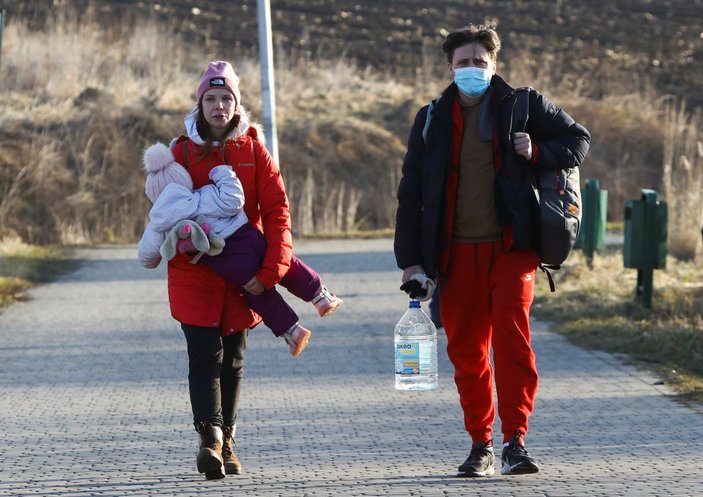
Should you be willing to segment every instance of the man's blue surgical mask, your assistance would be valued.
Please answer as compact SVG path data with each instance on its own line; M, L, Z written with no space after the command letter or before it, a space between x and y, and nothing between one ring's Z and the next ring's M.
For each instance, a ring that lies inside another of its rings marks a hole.
M461 92L470 97L476 98L484 94L489 87L492 76L491 71L487 69L474 67L462 67L454 70L454 80Z

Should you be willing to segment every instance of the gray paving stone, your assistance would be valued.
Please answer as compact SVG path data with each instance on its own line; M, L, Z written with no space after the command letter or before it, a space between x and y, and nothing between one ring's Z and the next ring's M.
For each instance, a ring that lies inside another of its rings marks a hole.
M388 239L374 240L296 241L296 252L322 274L328 286L345 298L346 306L332 317L320 319L309 304L287 298L313 333L311 344L297 360L290 357L285 344L262 326L252 332L246 359L246 374L236 446L246 473L210 483L195 471L196 435L192 428L187 388L187 360L183 335L168 313L164 267L150 272L137 266L135 247L107 247L79 252L83 262L77 271L32 292L31 299L14 305L0 313L0 496L199 496L225 494L260 496L448 496L470 495L533 496L703 495L703 417L700 410L683 405L653 375L638 370L621 357L576 349L541 323L534 324L534 341L542 380L527 446L543 467L538 475L460 479L453 476L469 449L445 348L447 339L440 333L440 387L432 392L396 392L393 387L393 328L406 306Z

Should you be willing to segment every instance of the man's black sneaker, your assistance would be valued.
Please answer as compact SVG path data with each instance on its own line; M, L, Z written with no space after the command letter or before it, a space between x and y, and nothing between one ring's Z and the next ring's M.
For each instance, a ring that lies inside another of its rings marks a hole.
M539 468L535 460L529 455L524 446L520 442L519 436L515 435L503 449L501 459L501 474L506 475L511 475L537 473Z
M458 469L458 476L467 477L476 477L489 476L495 473L494 465L495 459L492 442L486 443L477 442L473 444L472 448L468 457L464 463Z

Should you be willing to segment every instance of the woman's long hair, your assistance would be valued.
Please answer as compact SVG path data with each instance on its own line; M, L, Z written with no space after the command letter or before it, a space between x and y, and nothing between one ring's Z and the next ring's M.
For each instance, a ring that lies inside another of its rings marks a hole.
M212 150L215 139L212 135L210 126L207 122L205 118L202 105L202 100L198 104L198 110L196 120L196 128L199 135L205 142L203 146L203 152L201 157L197 160L198 162L208 156ZM239 125L241 118L241 107L237 106L234 115L225 130L223 137L229 136ZM220 153L223 154L224 147L220 147ZM223 155L221 159L224 160Z

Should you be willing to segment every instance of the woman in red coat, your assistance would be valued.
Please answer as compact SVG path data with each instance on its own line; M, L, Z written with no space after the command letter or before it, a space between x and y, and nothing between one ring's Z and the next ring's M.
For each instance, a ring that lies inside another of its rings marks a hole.
M291 222L288 202L281 174L254 127L250 125L246 111L241 105L238 77L228 62L219 61L210 63L196 90L197 106L185 119L186 134L173 142L171 147L175 160L186 168L193 181L193 189L211 182L208 175L211 169L222 164L230 165L243 185L245 199L244 210L251 224L264 233L266 248L262 263L255 276L241 288L229 284L204 265L190 263L187 256L179 254L168 262L168 289L171 314L181 324L187 343L189 359L189 388L195 426L202 440L197 458L197 469L209 479L222 478L227 474L241 474L241 465L233 451L233 438L236 426L238 400L243 372L243 356L249 329L258 324L262 319L249 308L241 289L256 295L274 286L288 271L292 254Z

